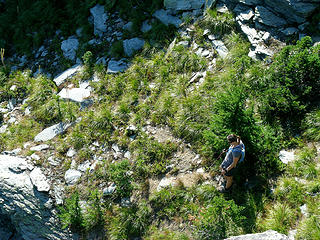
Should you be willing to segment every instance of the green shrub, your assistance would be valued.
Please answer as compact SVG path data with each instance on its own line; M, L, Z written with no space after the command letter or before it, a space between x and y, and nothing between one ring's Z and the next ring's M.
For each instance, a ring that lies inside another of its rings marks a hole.
M165 230L161 230L154 226L148 231L148 232L147 236L143 239L148 240L188 240L192 239L190 238L184 233L174 231L166 229Z
M285 203L277 203L271 207L267 212L266 216L264 220L262 220L262 225L261 223L262 230L266 230L271 229L279 232L280 233L287 234L289 230L293 227L296 222L297 218L295 214L295 211L291 208Z
M194 226L194 236L198 239L223 239L229 236L236 235L240 235L242 232L241 226L244 219L241 213L244 207L237 206L232 200L227 201L221 197L216 196L211 200L210 204L200 211L199 216Z
M60 211L59 216L62 222L64 228L70 227L73 230L78 231L82 231L82 230L84 226L84 220L81 209L79 201L79 194L77 191L72 194L70 198L66 199L64 206L59 208Z
M96 189L92 191L89 193L88 205L86 208L86 212L84 216L84 224L85 228L87 231L94 228L101 227L104 225L104 219L103 212L101 204L102 194Z
M123 57L124 55L123 41L117 41L113 43L110 49L110 56L113 58L119 59Z
M317 216L310 216L310 217L303 220L302 221L299 226L297 233L295 237L296 240L309 240L318 239L320 235L320 219L319 215Z
M308 140L319 141L320 141L320 110L316 110L306 114L306 117L303 123L303 129L305 130L303 134Z

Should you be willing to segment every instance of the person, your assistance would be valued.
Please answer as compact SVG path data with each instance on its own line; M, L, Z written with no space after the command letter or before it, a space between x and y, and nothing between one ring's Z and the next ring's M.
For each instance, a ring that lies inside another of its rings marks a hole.
M230 190L231 187L233 182L233 178L235 174L237 169L237 165L242 153L243 144L240 137L234 134L231 134L227 136L228 143L230 144L230 148L226 151L226 155L223 161L220 166L220 169L222 174L226 181L226 183L225 188L221 191L226 191Z

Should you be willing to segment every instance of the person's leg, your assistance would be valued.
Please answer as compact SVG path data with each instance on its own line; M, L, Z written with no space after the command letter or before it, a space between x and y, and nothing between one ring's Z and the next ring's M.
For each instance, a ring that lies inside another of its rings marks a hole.
M225 188L228 189L231 187L233 180L233 176L225 176L226 178L226 184Z

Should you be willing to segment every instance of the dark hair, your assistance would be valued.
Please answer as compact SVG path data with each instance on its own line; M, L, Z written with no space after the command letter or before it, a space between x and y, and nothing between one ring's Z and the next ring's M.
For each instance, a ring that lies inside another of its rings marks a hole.
M241 138L239 138L241 137L234 134L231 134L227 136L227 139L229 143L236 142L240 143Z

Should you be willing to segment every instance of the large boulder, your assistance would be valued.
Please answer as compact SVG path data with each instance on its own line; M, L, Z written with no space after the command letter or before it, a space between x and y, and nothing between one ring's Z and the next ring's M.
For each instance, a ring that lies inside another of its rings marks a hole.
M231 237L224 240L289 240L289 239L286 235L282 234L279 233L273 230L268 230L268 231L262 233L250 234Z
M29 164L27 163L25 159L6 155L0 155L0 217L5 216L10 223L11 226L14 226L15 230L24 240L45 239L51 239L55 240L64 239L73 239L71 235L66 231L60 229L60 225L56 215L56 212L53 208L53 200L45 193L37 191L38 189L43 190L41 186L41 179L36 180L31 176ZM36 175L42 171L34 170L33 174ZM45 190L47 190L47 186L45 186Z
M108 31L107 30L107 28L106 21L108 20L108 16L106 12L105 14L104 7L104 6L98 4L94 7L90 9L90 13L91 13L93 17L94 27L94 34L100 36L102 36L104 32Z
M128 39L123 41L123 46L125 55L130 57L131 56L137 51L143 48L145 41L143 39L137 38L131 38L133 39Z
M164 0L164 5L166 9L181 10L189 10L198 9L202 7L205 3L207 1L203 0Z
M125 71L128 67L127 63L123 60L115 61L117 60L110 60L108 64L107 73L116 73Z
M255 13L255 17L257 21L265 25L278 28L282 27L288 24L287 21L280 17L279 17L272 12L266 8L262 6L256 6Z
M58 97L59 96L64 99L70 100L75 102L82 103L89 97L91 93L90 89L78 88L74 88L70 89L68 88L64 88L58 93Z
M67 79L73 76L82 70L84 68L79 64L77 64L72 67L66 70L62 73L55 77L53 80L56 84L58 87L64 83Z
M73 61L76 57L76 52L79 46L79 42L78 39L74 38L70 37L72 38L70 38L66 40L62 41L61 48L61 49L63 52L64 57Z

